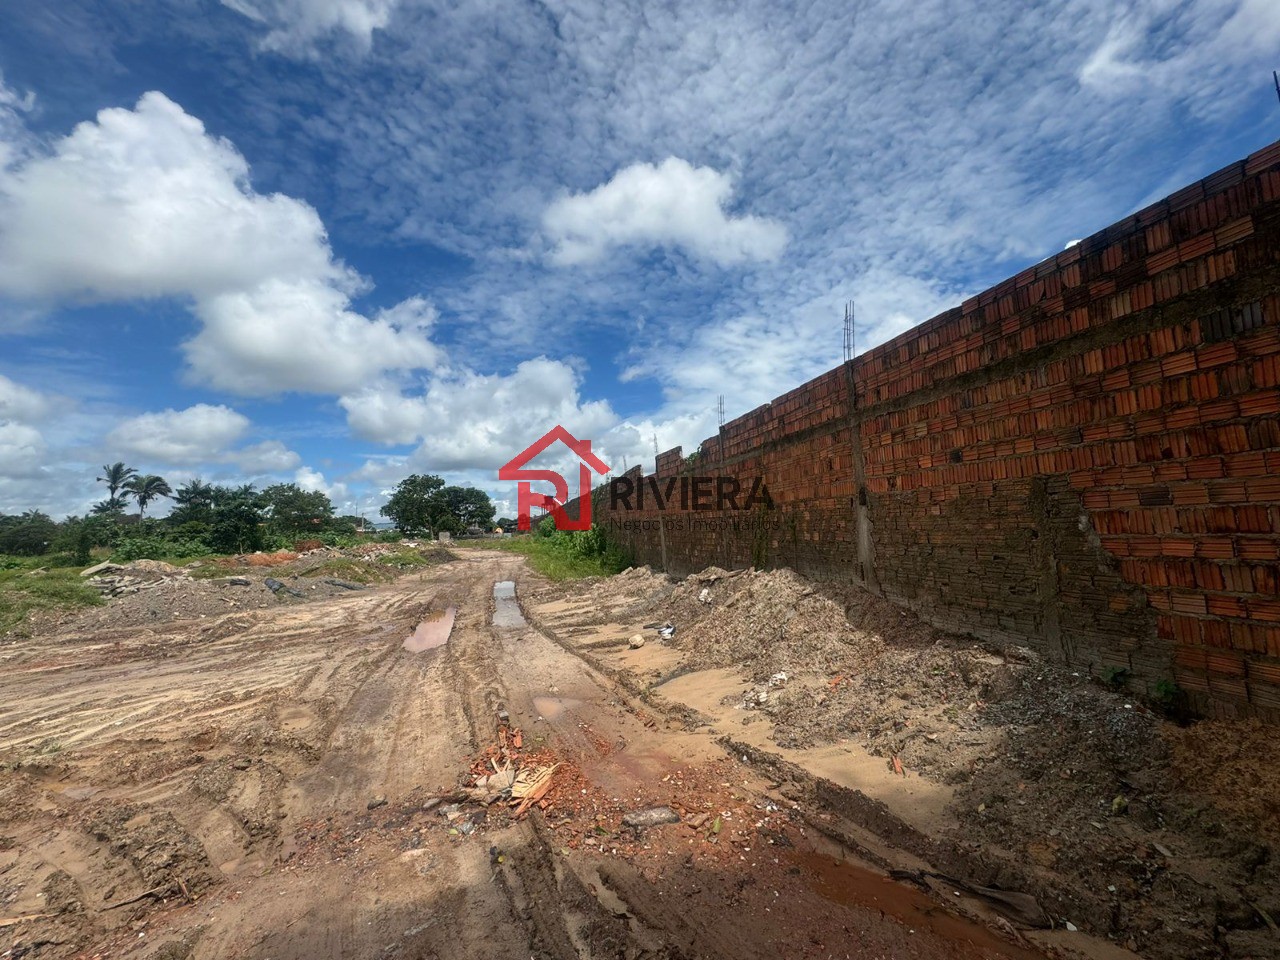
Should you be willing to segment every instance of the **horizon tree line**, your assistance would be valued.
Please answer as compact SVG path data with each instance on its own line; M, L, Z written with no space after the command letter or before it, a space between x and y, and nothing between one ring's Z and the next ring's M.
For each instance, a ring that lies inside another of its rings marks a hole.
M120 496L120 491L124 490L135 499L139 507L139 519L143 518L148 505L161 497L173 497L173 490L163 477L152 474L142 474L135 468L128 466L121 460L113 464L103 466L103 476L96 478L98 482L106 483L109 491L108 498L94 505L91 512L96 515L118 514L123 512L127 504L127 497Z
M180 557L286 548L302 540L342 538L366 531L363 517L338 515L325 492L304 490L295 483L277 483L260 490L251 483L234 487L215 484L196 477L174 489L165 478L119 462L104 465L95 482L105 484L109 496L94 504L86 517L70 516L59 522L38 510L7 516L0 512L0 554L33 556L52 553L87 562L92 548L109 547L122 559ZM383 512L406 534L493 530L495 510L488 496L478 488L447 486L440 477L415 475L402 481ZM159 520L147 515L149 509L160 499L172 499L173 509ZM138 514L125 514L131 501L137 503ZM515 521L504 518L498 525L509 528Z

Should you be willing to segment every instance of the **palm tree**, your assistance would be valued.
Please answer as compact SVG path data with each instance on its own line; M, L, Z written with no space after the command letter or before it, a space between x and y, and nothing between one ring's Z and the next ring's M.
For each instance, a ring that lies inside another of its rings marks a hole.
M94 505L91 512L95 515L117 515L123 512L127 504L126 498L122 496L112 496L95 504Z
M126 486L131 478L137 475L138 471L134 468L126 466L123 462L119 461L111 465L103 465L104 476L98 477L96 481L108 483L110 498L115 499L119 491Z
M204 506L212 503L214 487L200 478L196 477L179 488L174 497L175 501L184 505Z
M172 495L177 505L170 515L171 522L179 524L189 522L200 522L207 523L211 520L216 492L214 486L197 477L182 486Z
M124 485L137 501L140 509L140 519L145 513L146 506L151 502L159 497L172 497L172 491L168 483L162 477L155 475L139 475L131 477Z

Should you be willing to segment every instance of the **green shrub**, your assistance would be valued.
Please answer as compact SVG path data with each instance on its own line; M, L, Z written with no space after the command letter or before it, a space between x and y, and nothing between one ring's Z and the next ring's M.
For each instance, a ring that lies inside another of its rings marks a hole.
M47 554L42 559L42 566L51 569L82 568L90 565L91 559L81 562L77 554L69 552Z
M534 536L521 536L485 542L497 548L525 554L535 570L552 579L560 580L596 576L609 576L620 572L634 565L631 555L608 541L598 528L582 531L558 531L550 524L544 523L539 525Z
M118 542L111 556L112 562L125 563L141 559L151 559L158 560L170 558L185 559L207 555L212 552L207 544L200 540L172 539L156 537L125 537Z
M1151 696L1152 703L1167 716L1181 724L1190 721L1192 717L1190 706L1190 700L1186 691L1173 680L1162 678L1155 683Z
M1122 689L1127 686L1130 676L1130 672L1128 668L1116 666L1107 666L1102 669L1101 674L1102 681L1107 685L1115 689Z

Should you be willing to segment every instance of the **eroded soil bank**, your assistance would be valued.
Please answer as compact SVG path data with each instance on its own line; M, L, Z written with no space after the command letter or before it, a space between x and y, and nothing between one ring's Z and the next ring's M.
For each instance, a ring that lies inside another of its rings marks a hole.
M639 568L610 579L543 591L529 609L542 630L616 678L657 710L711 735L789 784L791 795L817 803L821 816L845 817L878 835L865 841L887 866L909 866L908 851L942 871L985 886L1031 893L1058 925L1069 924L1145 957L1280 956L1280 870L1271 851L1280 834L1280 762L1273 748L1274 732L1255 722L1208 721L1182 728L1120 691L1046 662L1027 649L993 648L933 630L914 616L857 588L834 589L787 572L730 572L712 569L678 582Z

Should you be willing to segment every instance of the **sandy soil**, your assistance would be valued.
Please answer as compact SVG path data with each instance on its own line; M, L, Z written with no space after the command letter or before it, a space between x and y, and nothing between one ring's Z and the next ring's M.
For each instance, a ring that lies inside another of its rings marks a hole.
M639 569L605 580L545 589L529 605L531 619L548 635L610 675L661 714L709 735L783 782L788 796L815 805L815 825L884 866L918 870L921 863L974 884L1032 895L1055 925L1095 935L1087 945L1074 935L1053 945L1092 953L1105 945L1152 958L1280 956L1280 866L1272 852L1280 834L1280 759L1272 748L1275 731L1255 723L1209 721L1182 728L1121 691L1042 661L1027 649L995 649L933 630L908 613L856 588L813 583L789 571L731 573L710 569L680 582Z
M929 891L893 881L832 838L849 812L797 787L800 781L702 727L644 704L624 682L506 611L494 627L494 583L511 580L526 611L532 593L554 594L511 555L467 549L456 559L378 586L267 599L256 586L174 586L170 602L136 594L64 621L42 621L0 648L0 957L276 958L371 957L1032 957L1089 947L1085 935L1020 931L983 902L936 880ZM488 804L465 798L490 759L509 757L527 766L557 764L549 791L522 817L504 799ZM626 827L624 816L657 805L670 806L676 822L645 828ZM226 604L233 590L254 591L253 603ZM446 643L434 643L437 626L454 618Z

